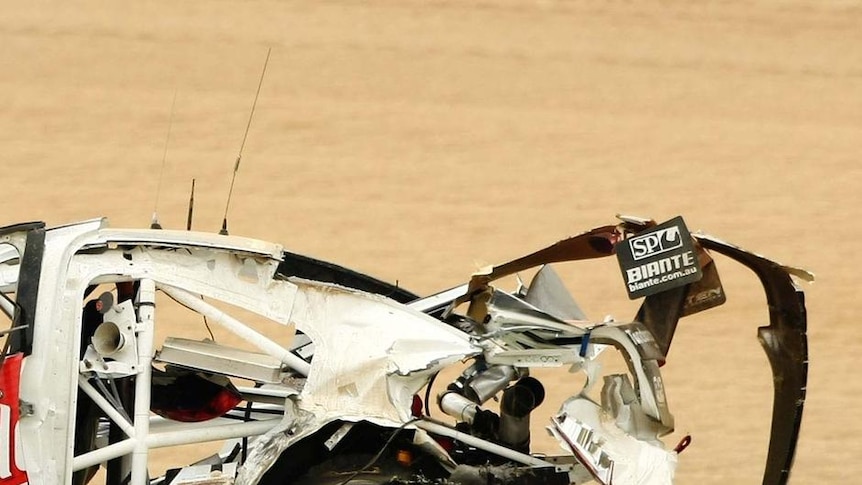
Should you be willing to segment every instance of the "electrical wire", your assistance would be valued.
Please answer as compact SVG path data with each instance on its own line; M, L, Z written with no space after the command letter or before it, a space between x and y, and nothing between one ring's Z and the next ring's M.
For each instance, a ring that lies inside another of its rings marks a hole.
M394 440L400 432L408 426L416 422L421 420L421 418L414 418L404 423L394 431L378 452L366 465L352 473L349 477L342 481L337 485L345 485L362 473L371 468L380 458L385 451Z
M425 415L431 418L430 398L433 385L436 379L439 374L439 371L432 375L426 387L425 398L425 404L424 402L425 410Z

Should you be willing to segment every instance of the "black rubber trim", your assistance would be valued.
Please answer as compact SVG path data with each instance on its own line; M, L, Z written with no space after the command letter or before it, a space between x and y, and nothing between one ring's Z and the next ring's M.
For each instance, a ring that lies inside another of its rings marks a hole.
M28 231L24 251L21 257L16 295L16 310L15 321L17 325L27 325L24 330L11 334L10 348L12 353L21 352L26 356L31 355L35 329L35 314L37 306L46 232L43 223L31 223L31 225L23 224L9 227L28 227Z
M44 222L35 221L31 222L21 223L0 227L0 236L11 234L18 232L29 231L35 229L44 229L45 225Z
M276 273L286 277L292 276L339 285L385 296L393 299L401 303L407 303L420 297L419 296L398 286L388 283L350 269L331 263L306 256L284 251L283 258Z

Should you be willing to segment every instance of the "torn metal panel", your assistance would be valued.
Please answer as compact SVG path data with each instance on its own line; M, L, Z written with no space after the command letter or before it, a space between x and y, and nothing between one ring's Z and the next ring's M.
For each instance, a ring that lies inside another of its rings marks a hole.
M312 368L302 394L302 407L313 406L325 415L353 415L383 418L399 423L408 420L413 396L424 384L429 375L444 366L481 352L480 348L473 345L467 335L433 318L383 297L333 285L292 278L290 282L298 288L290 320L316 343Z
M562 280L550 264L544 264L531 281L524 300L536 307L561 320L588 320L586 315L566 288Z
M558 242L548 247L527 255L499 265L487 267L473 274L464 295L455 300L453 306L463 303L486 290L490 282L509 275L534 267L549 263L599 258L614 254L614 246L625 237L617 226L603 226ZM483 319L481 304L479 310L470 310L475 315L479 315L478 321ZM474 305L478 302L473 298L470 305Z
M594 478L604 485L672 485L677 465L677 452L666 450L657 438L652 442L636 439L617 426L613 419L597 404L585 398L577 397L565 402L555 418L551 431L561 438L561 446L567 451L573 452L587 466Z
M284 401L283 416L279 425L274 427L252 442L245 462L239 471L236 480L236 485L253 485L258 483L263 476L288 447L312 434L330 421L322 419L312 412L307 411L299 407L295 398L289 398Z

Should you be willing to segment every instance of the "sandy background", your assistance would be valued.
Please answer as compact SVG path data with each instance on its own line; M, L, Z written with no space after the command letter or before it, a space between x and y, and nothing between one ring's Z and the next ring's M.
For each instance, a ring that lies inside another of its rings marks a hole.
M690 225L784 262L812 269L819 279L808 291L811 358L808 400L792 483L854 483L862 469L859 357L858 245L862 176L859 160L862 110L862 7L856 1L657 1L299 2L191 1L28 3L4 4L0 18L0 131L3 197L0 225L31 219L57 224L104 215L116 226L146 227L157 200L163 225L184 228L189 182L197 178L195 229L216 231L267 49L273 51L231 202L230 232L280 242L293 250L348 265L424 294L462 282L480 264L504 261L583 230L610 222L618 211L665 220L681 213ZM681 458L678 484L759 483L765 453L772 393L768 365L755 337L756 326L767 323L764 299L753 275L724 259L717 260L730 300L724 307L682 321L665 372L670 403L681 433L693 433L694 443ZM614 260L564 267L566 280L592 318L633 316L635 305L626 299ZM176 102L161 191L157 190L174 94Z

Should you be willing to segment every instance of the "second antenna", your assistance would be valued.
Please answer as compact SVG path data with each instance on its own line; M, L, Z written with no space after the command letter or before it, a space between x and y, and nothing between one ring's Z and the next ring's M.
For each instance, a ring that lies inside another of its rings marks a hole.
M228 225L227 220L230 203L236 178L240 165L242 153L245 145L261 89L262 84L266 71L271 52L271 47L267 50L267 55L264 63L256 93L246 128L236 160L232 176L224 213L222 226L219 234L224 235L228 235Z

